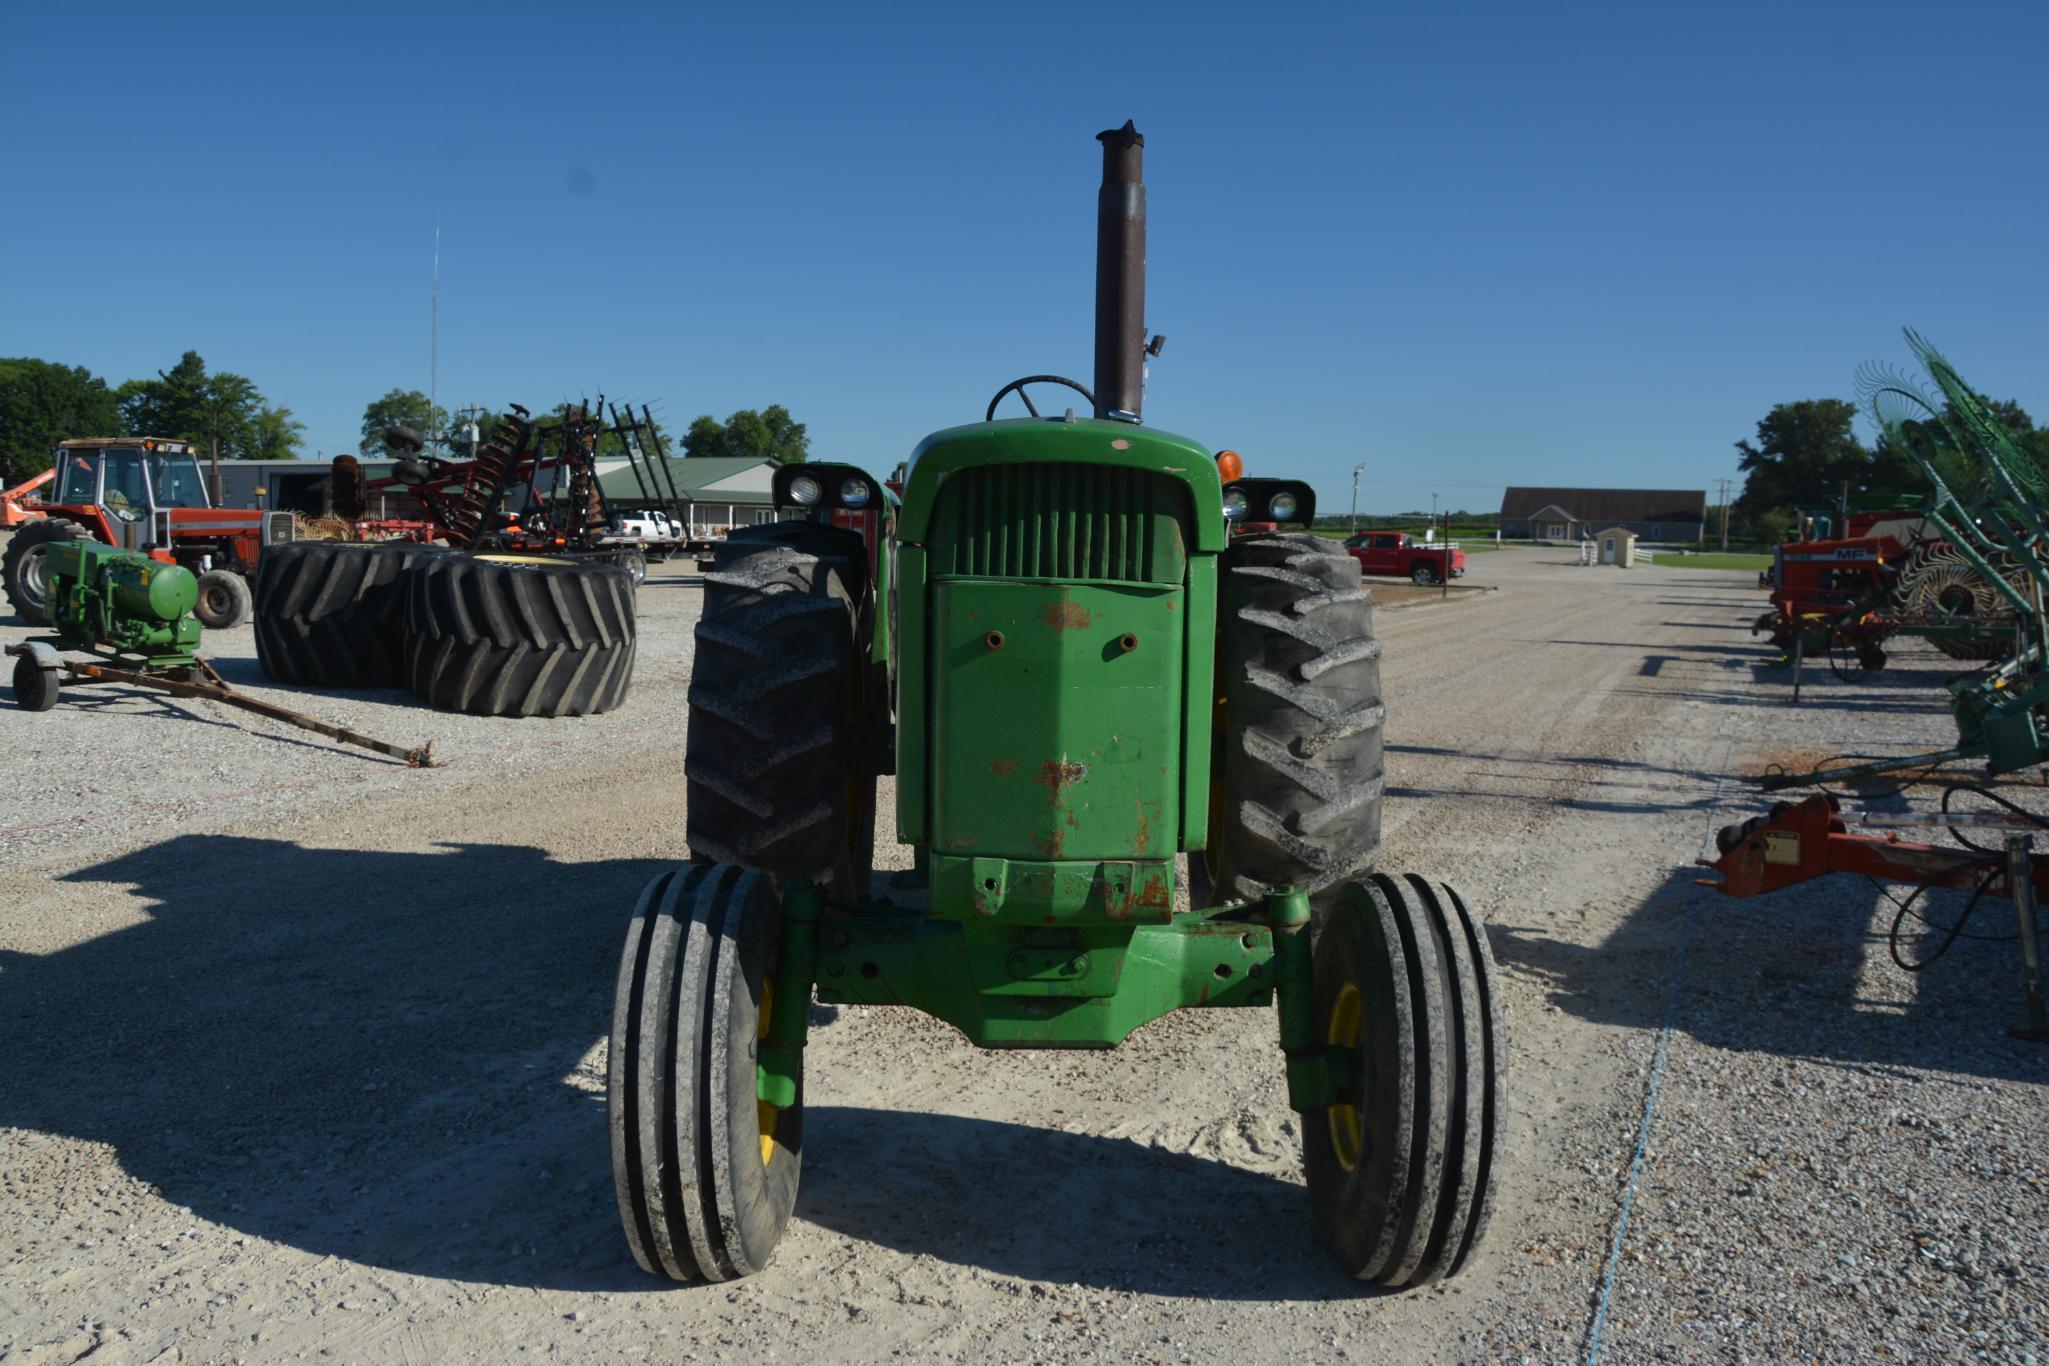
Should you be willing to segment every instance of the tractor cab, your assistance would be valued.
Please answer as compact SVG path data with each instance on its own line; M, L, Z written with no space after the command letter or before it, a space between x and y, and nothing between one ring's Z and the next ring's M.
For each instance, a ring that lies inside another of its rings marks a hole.
M294 538L297 528L291 513L215 508L191 443L153 436L66 440L53 451L54 495L34 508L43 515L17 530L0 559L0 587L20 618L32 625L46 625L44 555L53 544L82 540L95 541L185 567L199 580L198 620L212 630L235 625L247 616L251 601L250 583L265 545Z
M152 512L167 509L205 509L211 506L196 455L185 442L147 439L122 442L70 441L60 444L57 503L79 508L96 507L115 522L148 524ZM146 532L141 543L151 543Z

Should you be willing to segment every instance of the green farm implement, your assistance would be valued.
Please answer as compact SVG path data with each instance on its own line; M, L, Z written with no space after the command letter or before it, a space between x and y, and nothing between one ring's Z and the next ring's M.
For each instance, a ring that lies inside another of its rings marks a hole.
M63 684L111 683L144 688L186 698L218 702L397 758L414 767L431 766L430 746L407 750L237 692L197 653L203 630L194 610L200 598L200 580L185 567L152 556L84 539L53 540L40 554L43 611L54 633L5 647L14 660L14 702L24 710L43 713L56 707ZM64 657L69 652L94 656L84 661Z
M609 1050L608 1115L617 1200L630 1248L645 1270L679 1280L730 1280L766 1265L794 1207L803 1152L808 1003L908 1005L945 1021L982 1048L1107 1048L1178 1008L1247 1007L1274 1011L1290 1106L1301 1114L1309 1203L1329 1245L1352 1274L1389 1287L1429 1283L1467 1265L1487 1223L1504 1126L1502 1009L1484 925L1455 891L1437 881L1379 870L1383 703L1369 592L1342 546L1310 535L1315 494L1298 480L1241 478L1237 457L1141 425L1145 338L1143 140L1131 125L1102 134L1094 386L1042 375L1003 386L1066 385L1087 407L996 417L927 436L889 490L853 466L786 466L773 487L784 521L734 531L707 580L689 699L687 837L694 861L652 880L635 906L620 966ZM895 775L897 838L915 850L915 869L888 875L872 867L877 777Z

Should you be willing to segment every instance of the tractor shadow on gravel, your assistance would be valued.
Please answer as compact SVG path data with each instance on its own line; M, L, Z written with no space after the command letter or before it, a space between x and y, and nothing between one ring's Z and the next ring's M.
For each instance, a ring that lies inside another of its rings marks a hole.
M551 1289L692 1294L637 1269L621 1234L608 1167L601 1054L628 908L662 860L561 863L532 847L450 842L434 853L312 848L274 839L186 834L65 877L137 902L138 921L53 954L0 953L0 1014L11 1038L33 1043L33 1060L0 1072L0 1125L110 1145L124 1171L199 1218L308 1253L428 1277ZM1022 1278L1213 1298L1354 1298L1379 1292L1347 1278L1321 1246L1300 1184L1221 1161L1114 1139L948 1115L886 1112L814 1105L798 1219L905 1251ZM1222 1216L1190 1222L1190 1203Z
M452 843L433 853L313 848L271 839L189 834L69 875L65 881L136 888L141 921L55 953L0 955L0 1011L10 1038L36 1041L34 1059L0 1072L0 1124L111 1145L125 1171L200 1218L302 1250L428 1276L558 1288L655 1290L626 1254L608 1174L601 1055L627 910L660 861L556 862L538 848Z
M806 1111L807 1156L796 1217L850 1237L1019 1280L1075 1284L1122 1292L1230 1300L1358 1300L1394 1293L1348 1277L1320 1241L1303 1185L1213 1158L1155 1147L1129 1140L956 1115L820 1106Z
M1706 869L1679 869L1605 941L1592 947L1559 939L1537 926L1496 923L1489 929L1492 947L1503 971L1543 985L1551 1006L1590 1022L1656 1032L1671 1014L1674 1030L1716 1050L1773 1055L1837 1066L1871 1077L1871 1087L1917 1081L1908 1068L2009 1080L2039 1080L2043 1074L2043 1045L2008 1038L2006 1029L2022 1021L2017 944L1961 940L1929 970L1909 976L1891 964L1886 943L1895 908L1865 881L1847 878L1819 881L1766 896L1735 900L1693 883ZM2015 926L2011 904L1986 898L1965 927L1973 933L2011 936ZM1917 907L1943 926L1954 922L1966 897L1938 892ZM1683 980L1675 1000L1671 987L1690 906L1693 922ZM1907 933L1901 950L1911 958L1929 953L1937 936Z

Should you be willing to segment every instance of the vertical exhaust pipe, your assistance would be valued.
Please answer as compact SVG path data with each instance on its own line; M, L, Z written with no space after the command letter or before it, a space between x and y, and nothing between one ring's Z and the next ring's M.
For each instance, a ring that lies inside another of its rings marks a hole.
M1094 393L1097 418L1139 422L1143 398L1146 199L1142 176L1143 137L1129 119L1123 127L1099 133L1104 155L1102 180L1098 198L1098 246L1096 286Z

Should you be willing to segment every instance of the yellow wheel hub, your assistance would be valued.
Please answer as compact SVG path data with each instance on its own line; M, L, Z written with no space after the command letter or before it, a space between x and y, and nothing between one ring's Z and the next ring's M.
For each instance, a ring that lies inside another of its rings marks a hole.
M1358 1106L1340 1103L1329 1106L1326 1111L1332 1148L1340 1166L1348 1172L1356 1169L1363 1144L1363 1122ZM1361 1030L1362 1012L1361 998L1356 987L1348 983L1341 988L1331 1008L1326 1027L1326 1044L1352 1048L1357 1046Z
M761 1163L765 1167L769 1166L776 1150L775 1134L780 1114L779 1108L757 1098L757 1120ZM767 1040L770 1031L773 1003L773 982L764 981L758 1019L757 1040Z

